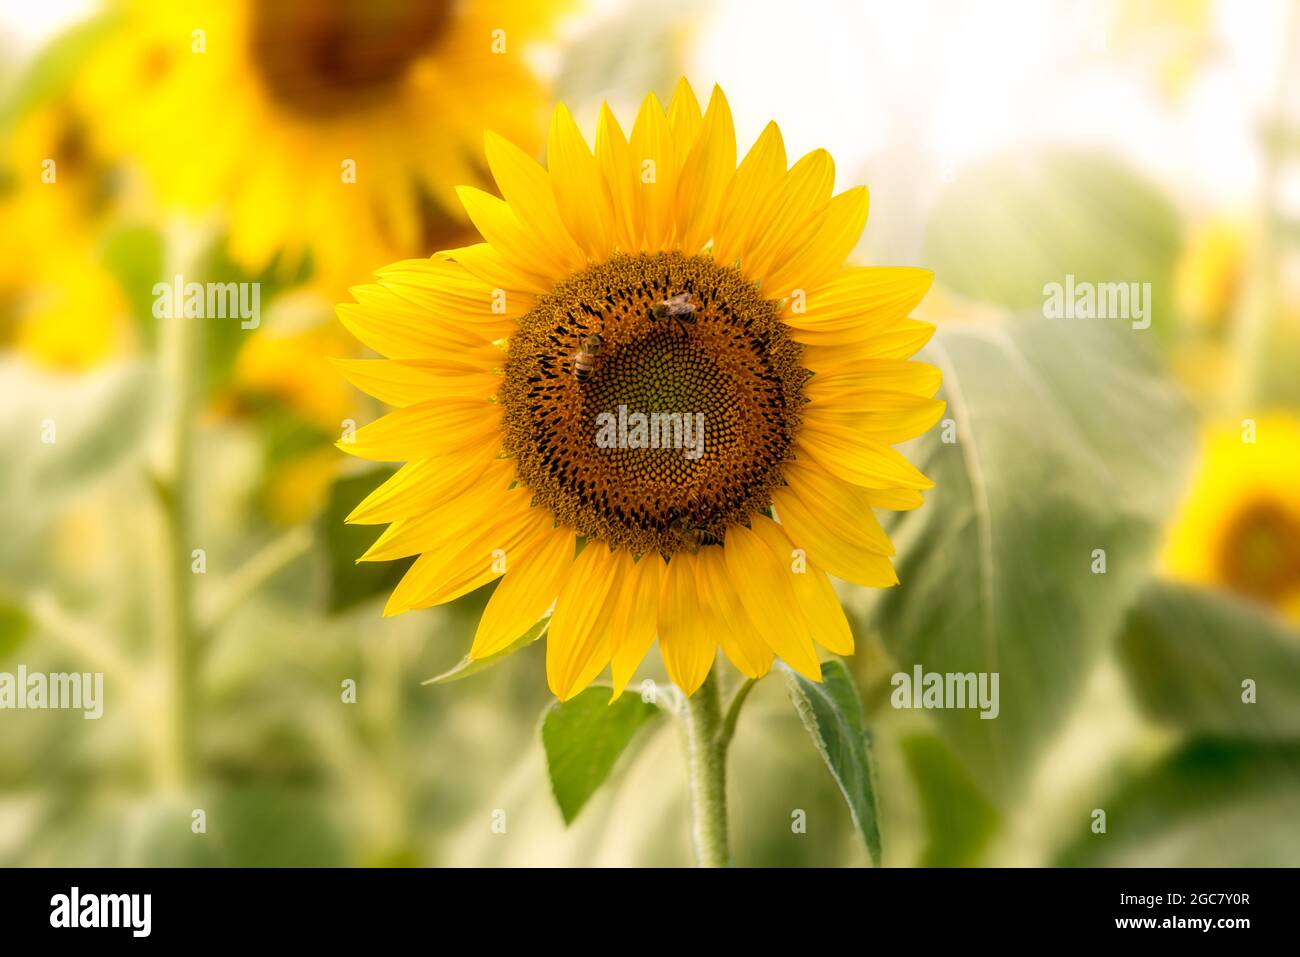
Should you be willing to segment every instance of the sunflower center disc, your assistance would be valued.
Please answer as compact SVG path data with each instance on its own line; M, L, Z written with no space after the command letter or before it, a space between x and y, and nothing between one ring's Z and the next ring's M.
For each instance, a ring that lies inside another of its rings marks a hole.
M250 39L252 58L272 99L285 110L305 116L327 117L376 103L403 77L411 64L428 50L450 24L453 0L382 0L297 0L290 2L262 0L252 6Z
M1278 504L1265 500L1251 503L1234 518L1224 538L1219 560L1224 578L1233 589L1268 602L1279 602L1295 591L1300 591L1300 527L1290 513Z
M807 373L800 364L801 347L788 336L776 303L764 299L739 271L704 258L664 252L656 255L618 255L567 279L539 299L511 340L501 398L506 426L505 451L516 459L518 479L535 493L534 500L581 535L641 554L654 549L667 554L699 544L685 529L721 539L730 525L743 524L770 504L771 492L782 484L781 464L791 458ZM654 316L655 305L689 292L695 315L678 320ZM604 339L584 381L576 372L575 357L593 333Z

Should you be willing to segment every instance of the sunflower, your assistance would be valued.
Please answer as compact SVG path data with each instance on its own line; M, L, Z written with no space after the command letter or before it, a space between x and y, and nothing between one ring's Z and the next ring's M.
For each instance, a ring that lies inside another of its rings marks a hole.
M501 576L478 625L470 655L485 658L507 649L550 609L546 657L547 683L560 700L571 698L609 666L617 697L656 640L670 678L689 695L705 681L719 647L742 674L759 678L778 656L799 674L820 679L818 647L851 654L854 641L828 574L865 586L893 586L892 548L872 509L914 509L932 483L890 446L926 431L942 414L937 369L908 360L934 329L907 316L931 283L931 273L915 268L845 268L865 222L869 200L862 186L833 195L834 162L818 149L788 167L781 132L770 123L737 167L734 129L726 98L715 87L706 112L683 80L666 109L650 94L626 137L608 106L602 108L593 153L565 106L554 110L544 168L502 136L486 133L486 158L503 198L469 187L458 192L484 242L388 266L337 310L343 325L386 359L342 360L342 371L357 387L398 408L339 444L361 458L407 463L356 507L349 521L389 525L361 560L417 558L386 603L387 615L448 602ZM657 436L634 441L639 416L661 423Z
M1190 583L1225 588L1276 608L1293 619L1300 620L1300 419L1282 413L1240 423L1217 425L1208 430L1203 443L1202 460L1188 494L1170 530L1162 556L1162 566L1170 576Z
M545 37L565 4L506 0L469 4L440 0L228 0L121 0L114 33L86 68L79 90L101 120L97 131L105 147L140 159L164 200L204 213L225 203L232 254L244 268L257 273L274 261L290 274L309 252L320 280L337 293L346 278L397 257L425 254L466 228L448 215L459 208L441 184L481 180L475 155L485 119L527 142L540 124L544 93L524 59L529 43Z
M58 95L25 113L5 140L5 161L0 167L0 324L5 342L40 364L65 371L85 370L126 349L130 339L126 300L116 279L106 268L97 243L99 231L110 222L121 201L113 167L91 148L84 116L68 98Z

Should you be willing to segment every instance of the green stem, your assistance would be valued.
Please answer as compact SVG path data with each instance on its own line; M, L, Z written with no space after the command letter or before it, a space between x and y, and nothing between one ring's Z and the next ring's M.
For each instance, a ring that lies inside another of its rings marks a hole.
M166 674L165 717L157 771L160 785L182 787L190 780L193 749L193 731L195 626L191 488L193 480L193 426L200 374L201 329L197 320L180 316L162 320L158 355L167 411L163 456L157 482L163 517L164 550L163 599L165 604L160 651Z
M692 832L698 865L702 867L725 867L731 864L728 836L726 794L725 742L716 673L714 668L702 685L687 699L684 709L684 733L692 808Z

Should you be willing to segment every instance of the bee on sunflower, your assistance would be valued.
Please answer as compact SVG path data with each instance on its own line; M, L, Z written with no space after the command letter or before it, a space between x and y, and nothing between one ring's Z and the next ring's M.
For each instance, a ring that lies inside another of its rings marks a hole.
M544 167L502 135L486 134L486 159L502 196L465 186L457 192L484 241L384 267L337 310L343 325L385 359L340 361L343 373L359 388L397 409L339 443L351 455L406 464L353 510L351 522L389 525L362 559L377 562L419 555L386 604L387 615L449 602L500 577L475 633L470 655L478 660L503 652L552 608L546 640L546 679L557 698L571 699L609 667L616 699L656 640L671 680L688 696L705 684L719 648L745 677L762 677L778 658L807 679L822 677L817 648L849 655L854 640L829 576L876 588L896 584L891 545L872 510L916 508L932 483L891 446L927 431L942 415L937 369L909 359L934 332L931 325L908 318L933 278L923 269L845 266L868 216L865 187L833 194L834 164L818 149L789 166L779 127L770 123L739 164L728 101L716 87L705 111L684 80L665 109L653 94L646 98L627 137L607 105L601 112L593 152L565 106L554 110ZM620 408L703 415L702 454L693 458L671 448L613 448L596 441L599 420Z

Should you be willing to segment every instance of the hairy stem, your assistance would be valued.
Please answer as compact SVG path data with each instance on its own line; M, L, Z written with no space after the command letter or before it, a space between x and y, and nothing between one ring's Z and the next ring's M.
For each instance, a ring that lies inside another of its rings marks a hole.
M699 688L686 701L684 709L684 736L688 766L692 811L692 831L697 861L700 867L723 867L731 864L728 836L726 796L725 740L715 668Z

